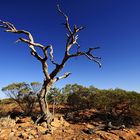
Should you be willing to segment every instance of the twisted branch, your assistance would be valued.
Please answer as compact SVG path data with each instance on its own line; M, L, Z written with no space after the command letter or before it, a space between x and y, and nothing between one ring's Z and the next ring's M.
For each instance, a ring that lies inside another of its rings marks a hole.
M69 20L68 21L68 16L63 12L62 11L59 6L58 4L57 7L58 11L62 14L62 17L63 15L66 21L66 23L64 24L68 32L66 35L67 35L66 48L66 52L68 56L70 50L73 45L77 45L79 50L80 46L77 42L78 36L79 35L76 35L78 32L84 29L85 28L81 26L79 27L78 27L75 25L74 24L73 31L72 30L70 27Z
M70 27L69 20L68 21L68 16L63 12L62 11L59 6L58 4L57 6L58 12L62 14L62 17L63 15L66 21L66 23L64 24L68 32L67 35L66 48L64 56L61 63L58 65L56 65L56 68L50 73L50 77L53 79L63 68L65 65L65 64L69 58L80 56L84 55L85 56L89 59L95 62L99 65L100 68L101 66L101 62L100 64L99 59L101 59L100 57L94 56L91 52L94 50L99 48L100 47L92 48L88 48L90 49L86 52L84 52L80 51L80 46L77 41L78 40L78 36L77 33L85 28L81 26L79 27L78 27L75 25L74 24L73 31L72 30ZM77 52L74 54L70 54L70 49L71 49L73 45L77 45Z
M70 58L73 57L82 56L86 56L89 60L93 61L99 65L99 67L101 67L101 63L98 61L102 58L101 57L95 56L92 54L92 51L100 48L98 47L94 48L88 48L90 49L86 52L82 52L80 51L76 52L78 53L72 54L69 56Z
M55 78L55 82L62 79L66 78L70 75L72 74L70 72L66 72L65 74L59 77L57 77Z
M52 63L53 64L57 66L60 65L54 61L53 51L53 47L54 46L50 45L46 47L50 49L49 56L50 56L50 60Z
M30 49L31 49L31 54L39 60L41 61L45 61L49 58L48 57L47 49L50 49L49 56L50 56L50 60L52 63L53 64L58 65L55 61L54 63L53 56L53 47L50 45L46 47L39 43L35 43L33 37L30 32L23 30L17 30L16 28L12 23L8 22L7 22L0 20L1 25L0 26L0 27L5 29L6 32L10 32L20 34L25 34L29 39L29 40L24 38L20 38L15 42L19 42L21 41L28 44ZM38 54L34 47L37 47L41 49L42 50L45 57L43 58Z

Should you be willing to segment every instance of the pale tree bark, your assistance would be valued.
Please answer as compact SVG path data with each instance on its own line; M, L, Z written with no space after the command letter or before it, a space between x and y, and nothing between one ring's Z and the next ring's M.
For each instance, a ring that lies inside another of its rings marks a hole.
M90 48L84 52L85 51L80 51L80 46L77 41L78 40L78 36L77 33L84 29L82 26L78 27L75 25L73 26L73 30L70 26L68 16L63 12L61 10L58 4L57 7L57 8L59 12L65 19L65 25L64 23L67 33L67 38L65 48L64 56L60 64L59 64L54 61L53 52L53 46L51 45L45 46L39 43L37 43L35 42L31 33L25 30L20 30L15 27L12 23L3 21L1 19L0 22L1 23L0 27L5 29L6 32L9 32L17 34L21 34L26 35L26 38L20 38L15 42L23 42L27 44L30 49L31 55L34 57L41 63L43 72L45 77L44 80L42 88L39 95L38 96L40 107L41 115L40 119L41 118L44 116L44 118L47 117L47 121L49 120L48 115L49 117L51 113L50 113L47 101L47 95L50 89L56 81L60 80L67 77L72 73L68 72L67 72L63 75L59 77L57 77L58 73L63 69L67 61L71 58L81 56L86 56L89 60L93 61L99 65L99 67L101 67L101 63L98 61L102 58L93 55L92 52L93 51L99 48L100 47ZM50 73L48 71L48 61L50 61L55 66L54 70ZM77 50L75 53L71 54L70 55L70 51L75 44L77 46ZM36 50L36 48L39 48L43 52L43 56L39 55L39 54Z

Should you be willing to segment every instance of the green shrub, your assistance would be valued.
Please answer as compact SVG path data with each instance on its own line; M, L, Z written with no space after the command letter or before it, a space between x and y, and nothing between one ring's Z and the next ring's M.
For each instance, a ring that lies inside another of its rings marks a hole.
M33 82L30 84L24 83L26 82L23 82L19 83L14 83L7 86L3 88L2 89L3 92L9 97L10 97L10 99L16 102L21 108L26 115L27 115L31 114L35 106L35 104L37 100L37 93L39 92L41 85L41 84L37 82Z
M70 107L76 110L79 109L85 109L94 108L96 109L105 116L107 121L116 121L117 123L132 124L138 124L139 121L140 123L140 94L137 93L133 91L126 91L121 89L117 89L113 90L113 89L104 90L100 90L96 88L92 87L87 88L80 85L75 84L73 85L67 85L66 92L67 90L68 96L67 102L70 106Z

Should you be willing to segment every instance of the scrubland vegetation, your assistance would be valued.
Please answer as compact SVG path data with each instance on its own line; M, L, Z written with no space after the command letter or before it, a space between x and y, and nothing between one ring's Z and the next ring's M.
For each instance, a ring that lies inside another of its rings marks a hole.
M73 140L73 138L82 139L84 140L92 138L102 140L119 140L122 138L125 140L131 139L132 140L139 140L140 108L139 109L140 101L140 94L136 92L132 91L127 91L120 89L111 89L105 90L96 88L92 86L86 87L76 84L68 84L61 89L55 87L51 89L47 97L46 97L48 101L50 110L54 117L54 119L51 123L51 136L48 126L44 122L40 122L38 125L35 123L38 118L40 114L40 109L38 101L38 94L43 84L37 82L33 82L29 84L23 82L21 83L13 83L1 89L9 98L4 99L0 101L0 138L2 139L6 137L8 139L12 138L17 139L43 139L41 140L51 139L55 140L56 139ZM52 132L55 131L55 133Z
M97 110L104 121L109 122L109 121L114 122L117 124L124 124L127 126L134 125L138 125L140 121L140 107L139 109L140 101L140 94L134 91L127 91L120 89L112 89L104 90L98 89L92 86L86 87L76 84L69 84L64 87L65 88L59 89L55 87L51 89L47 97L46 97L50 105L53 105L53 110L55 113L55 107L60 105L67 106L71 112L75 112L79 110L93 109ZM17 103L20 107L24 114L29 115L33 114L36 109L37 109L38 103L37 94L41 88L41 84L37 82L34 82L30 84L24 83L15 83L3 88L2 91L11 98L9 100L7 99L0 101L0 105L1 104L7 103L6 104L12 100L15 102L13 104Z
M120 124L131 125L137 125L140 121L140 107L139 109L140 101L140 94L134 91L127 91L120 89L112 89L104 90L98 89L92 86L88 87L83 87L85 86L75 84L71 85L70 84L59 90L54 88L55 92L50 92L49 99L48 99L51 104L54 97L57 104L64 104L69 105L72 110L80 110L89 109L93 108L100 112L103 116L104 120L109 121L114 121ZM53 96L50 95L54 94L53 95Z

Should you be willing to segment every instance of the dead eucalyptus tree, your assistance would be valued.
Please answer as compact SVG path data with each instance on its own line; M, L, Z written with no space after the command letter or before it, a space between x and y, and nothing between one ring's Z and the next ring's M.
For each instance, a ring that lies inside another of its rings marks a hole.
M34 57L41 63L43 72L45 77L43 83L42 88L39 94L38 95L39 102L41 114L41 117L37 120L43 119L47 122L49 121L51 117L51 113L50 113L47 101L47 95L50 89L53 85L57 81L67 77L72 73L68 72L67 72L63 75L59 77L57 77L57 75L64 67L67 61L72 58L80 56L85 56L90 60L96 62L101 68L101 65L99 61L100 57L95 56L91 53L95 50L99 48L100 47L90 48L86 51L82 51L80 50L80 46L77 41L78 39L78 34L76 34L85 28L81 26L79 26L73 25L73 28L70 27L68 16L60 9L59 5L57 5L57 9L60 14L65 18L65 24L66 32L67 37L66 42L64 55L62 61L59 63L58 63L54 61L53 52L53 46L51 45L45 46L39 43L36 43L32 35L29 31L24 30L20 30L15 27L12 23L0 20L0 27L5 29L6 33L7 32L18 34L22 34L27 36L27 38L20 38L15 42L23 42L27 44L30 49L31 55ZM49 61L55 66L54 70L50 73L48 71L48 61ZM75 44L77 47L77 48L76 52L71 54L70 51ZM42 56L37 52L36 48L40 48L43 53L43 56Z

